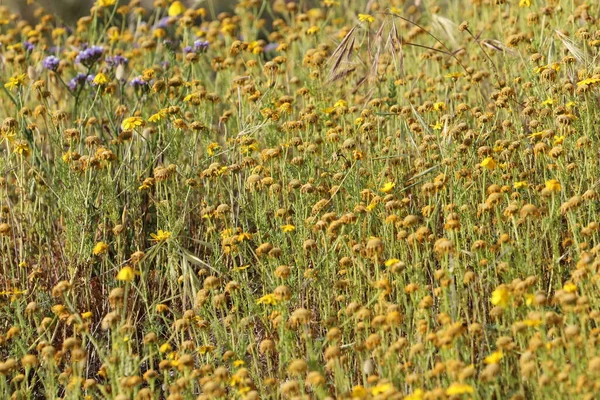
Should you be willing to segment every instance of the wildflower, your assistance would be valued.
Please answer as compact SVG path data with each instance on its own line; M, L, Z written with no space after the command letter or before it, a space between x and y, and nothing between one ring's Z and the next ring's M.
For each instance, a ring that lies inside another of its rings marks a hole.
M99 242L94 246L93 250L93 254L97 256L106 253L109 247L105 242Z
M509 292L506 286L502 285L492 292L491 303L496 306L504 307L508 306L509 302Z
M245 362L242 360L238 360L240 359L236 360L232 363L234 367L240 367L245 365Z
M437 121L435 124L431 124L430 127L434 130L441 130L443 128L443 124L441 122Z
M388 383L384 383L378 385L371 388L371 393L374 397L375 396L385 393L393 389L394 388L392 384Z
M87 81L88 75L83 73L78 73L76 76L69 81L68 87L73 91L80 85L81 85Z
M80 63L87 67L91 67L95 63L101 58L104 52L103 47L99 46L92 46L81 51L76 57L75 62Z
M546 181L545 184L546 189L551 192L557 192L561 191L561 185L559 181L555 179L553 179Z
M542 105L547 106L552 105L554 104L554 100L553 99L549 97L550 98L548 98L541 103Z
M369 393L368 392L363 386L359 385L353 387L351 395L352 398L358 398L360 399L368 397Z
M130 282L134 279L136 275L139 275L139 272L135 271L132 267L128 266L124 266L118 273L116 277L118 281Z
M21 155L22 156L26 157L30 154L30 150L29 146L27 142L23 140L20 140L15 142L13 152Z
M465 74L461 72L452 72L454 73L449 73L445 75L445 78L451 79L455 79L455 80L463 76Z
M186 11L186 7L184 5L181 1L174 1L170 6L168 10L168 14L170 17L174 17L178 16L182 14Z
M163 110L160 110L156 113L152 115L148 118L148 121L151 122L155 123L160 121L164 119L167 115L167 113L165 109L161 109Z
M52 55L47 57L43 60L42 64L44 68L52 71L56 71L58 68L60 61L61 60L57 57Z
M207 147L206 151L209 156L213 156L217 150L218 151L221 148L219 144L215 142L211 142Z
M568 293L573 293L577 291L577 287L575 284L568 282L570 283L566 283L563 287L563 290Z
M587 78L577 82L577 85L593 85L600 82L600 78Z
M157 233L156 234L152 233L150 235L153 241L157 242L161 242L165 241L171 237L172 233L173 232L165 231L159 229Z
M400 260L396 258L392 258L385 261L384 265L387 267L390 267L394 265L399 263L400 261Z
M497 163L496 162L493 158L489 157L486 157L480 164L480 166L485 168L488 170L492 170L496 167Z
M194 41L194 50L197 52L205 52L208 48L210 44L208 41L206 41L198 39Z
M518 181L513 184L513 188L516 189L526 188L528 185L527 181Z
M97 0L96 5L96 6L101 7L108 7L113 6L116 2L116 0Z
M105 74L101 73L98 73L94 78L92 82L97 85L103 85L107 83L108 83L108 79Z
M270 293L270 294L265 295L260 298L256 301L256 304L275 305L278 303L277 298L274 294Z
M384 193L388 193L395 187L395 183L393 182L388 182L384 184L384 186L380 188L380 191Z
M159 352L162 353L166 353L172 351L172 346L167 342L168 343L163 343L159 348Z
M498 364L503 357L503 355L504 355L502 350L498 350L485 358L484 361L487 364Z
M8 82L3 85L7 88L7 89L12 90L22 85L23 85L27 75L25 74L15 74L10 78Z
M531 0L520 0L519 3L519 7L523 8L530 7L531 5Z
M292 232L296 230L296 227L294 225L289 224L281 226L282 231L285 232Z
M442 111L446 110L446 104L443 102L438 102L434 103L434 110L438 111Z
M424 396L424 393L422 389L418 388L419 389L415 389L412 393L407 395L408 396L404 397L404 400L423 400Z
M363 22L372 23L376 20L375 19L372 15L366 14L358 14L358 17L359 21Z
M144 122L142 118L138 117L131 117L124 119L120 127L124 130L131 130L136 128L142 126Z
M458 396L464 394L470 394L474 393L474 391L473 387L467 384L461 383L454 383L450 385L446 391L446 395L451 396Z
M82 319L91 319L93 317L93 313L90 311L86 311L88 312L83 312L81 315Z

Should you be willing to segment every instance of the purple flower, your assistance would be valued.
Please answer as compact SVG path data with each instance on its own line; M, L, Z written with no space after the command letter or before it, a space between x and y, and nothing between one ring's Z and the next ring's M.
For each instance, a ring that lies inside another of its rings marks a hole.
M115 67L119 65L127 65L129 61L126 57L120 55L116 55L112 57L110 56L105 59L106 63L111 67Z
M208 49L209 45L209 42L198 39L194 41L194 48L196 52L204 52Z
M92 66L96 62L100 59L104 51L103 47L99 46L92 46L81 51L77 56L75 60L76 63L80 63L88 67Z
M144 80L143 80L141 76L137 76L139 77L134 78L130 81L130 85L136 88L138 88L146 86L148 83Z
M81 84L85 83L89 76L90 75L88 75L84 73L78 73L75 77L70 80L68 85L71 90L73 91Z
M47 69L52 71L56 71L58 68L60 61L61 60L57 57L52 55L45 58L42 63L43 67Z
M23 44L25 50L29 52L33 50L35 46L31 42L27 41L26 40Z

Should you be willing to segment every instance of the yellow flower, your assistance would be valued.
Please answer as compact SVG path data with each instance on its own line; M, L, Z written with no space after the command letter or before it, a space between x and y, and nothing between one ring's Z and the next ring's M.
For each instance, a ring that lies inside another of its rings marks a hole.
M23 140L18 140L20 141L15 142L13 152L21 155L26 157L30 154L30 150L29 146L27 142Z
M22 85L25 81L27 75L25 74L14 74L4 86L8 89L11 90L16 88Z
M115 4L116 2L116 0L97 0L96 5L99 7L109 7Z
M245 365L245 362L242 360L238 359L233 362L233 366L235 367L239 367Z
M108 79L106 75L102 73L99 73L94 77L93 82L94 84L99 85L103 85L107 83L108 83Z
M443 124L442 123L438 121L438 122L434 123L436 124L431 124L430 127L434 130L441 130L443 128Z
M351 395L352 398L356 398L360 399L367 398L369 394L367 390L362 386L358 385L353 387Z
M531 327L536 327L542 324L542 321L538 319L527 319L522 321L526 326Z
M86 311L88 312L83 312L81 315L82 318L85 319L91 319L93 317L93 313L90 311Z
M282 231L285 232L292 232L296 230L296 227L294 225L289 224L281 226Z
M172 233L173 232L165 231L159 229L157 233L156 234L152 233L150 235L153 241L158 242L160 242L165 241L171 237Z
M166 353L172 350L172 346L168 343L163 343L159 348L159 352L164 353Z
M265 295L260 298L256 301L256 304L275 305L277 304L277 298L274 294L270 293L270 294Z
M186 11L186 7L184 5L181 1L174 1L170 6L168 10L168 14L170 17L174 17L178 16Z
M315 35L320 32L320 28L317 26L313 26L309 28L308 28L306 32L307 35Z
M554 136L554 137L553 143L555 146L560 145L564 142L565 136L563 135L559 136Z
M463 76L465 74L461 72L452 72L454 73L449 73L445 75L445 78L452 79L457 79Z
M559 181L555 179L552 179L547 181L546 180L545 185L546 189L552 192L557 192L561 191L561 185Z
M470 394L474 393L474 391L473 387L467 384L461 383L453 383L446 391L446 395L451 396L455 396L465 394Z
M106 253L109 247L105 242L99 242L94 246L93 250L93 254L96 255L100 255Z
M364 22L371 23L375 21L375 19L372 15L366 14L358 14L358 17L359 21Z
M542 105L546 106L547 105L552 105L554 104L554 100L551 98L547 98L546 100L542 102Z
M160 121L166 117L167 115L167 114L166 110L162 109L163 110L160 110L156 113L150 116L148 119L149 122L153 122L154 123Z
M415 390L410 394L405 397L404 396L404 400L423 400L424 393L422 389L419 388Z
M124 130L130 130L134 129L143 125L144 123L143 119L139 117L129 117L125 119L124 119L120 127Z
M116 277L118 281L130 282L134 279L136 275L139 275L139 272L135 271L132 267L128 266L124 266L118 273Z
M385 393L393 389L394 388L392 384L388 383L384 383L374 386L371 390L371 394L374 396Z
M212 156L216 153L214 152L220 149L220 145L218 143L214 142L213 142L208 145L206 150L208 155L211 156Z
M509 304L509 292L505 285L502 285L492 292L491 303L496 306L505 307Z
M487 364L497 364L500 362L504 355L502 350L498 350L485 358L484 361Z
M492 170L496 167L497 163L496 162L493 158L489 157L486 157L480 164L480 166L485 168L488 170Z
M518 181L513 184L513 188L515 189L526 188L528 185L527 181Z
M563 287L563 290L568 293L573 293L577 291L577 287L575 284L568 282L570 283L566 283Z
M600 82L600 79L598 78L588 78L577 82L578 85L592 85Z
M520 0L519 3L519 7L530 7L531 5L531 0Z
M161 304L163 303L156 305L155 309L157 313L163 313L169 310L169 307L165 304Z
M385 264L386 267L390 267L400 262L400 260L396 258L391 258L386 261Z
M438 111L442 111L446 110L446 104L443 102L438 102L434 103L434 110Z
M393 182L386 182L382 188L380 188L380 191L384 193L388 193L395 187L395 183Z
M214 346L210 345L202 345L198 350L199 353L203 355L208 353L212 353L212 352L215 348Z

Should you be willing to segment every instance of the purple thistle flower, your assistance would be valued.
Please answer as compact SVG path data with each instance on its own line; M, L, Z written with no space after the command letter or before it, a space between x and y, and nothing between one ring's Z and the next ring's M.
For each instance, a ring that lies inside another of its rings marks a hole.
M28 41L25 41L23 44L24 47L26 51L30 52L34 49L35 45Z
M61 60L57 57L52 55L47 57L43 60L42 64L44 68L52 71L56 71L58 68L60 61Z

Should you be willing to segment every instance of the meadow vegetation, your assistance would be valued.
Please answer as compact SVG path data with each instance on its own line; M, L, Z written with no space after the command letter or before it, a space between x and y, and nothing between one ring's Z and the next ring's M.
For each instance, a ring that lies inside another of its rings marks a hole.
M321 2L241 0L227 13L165 0L146 10L135 0L126 6L113 0L97 0L88 14L69 27L32 1L33 23L0 7L0 397L4 399L361 399L593 399L600 390L600 278L599 161L600 11L597 2L545 0L377 1L325 0Z

